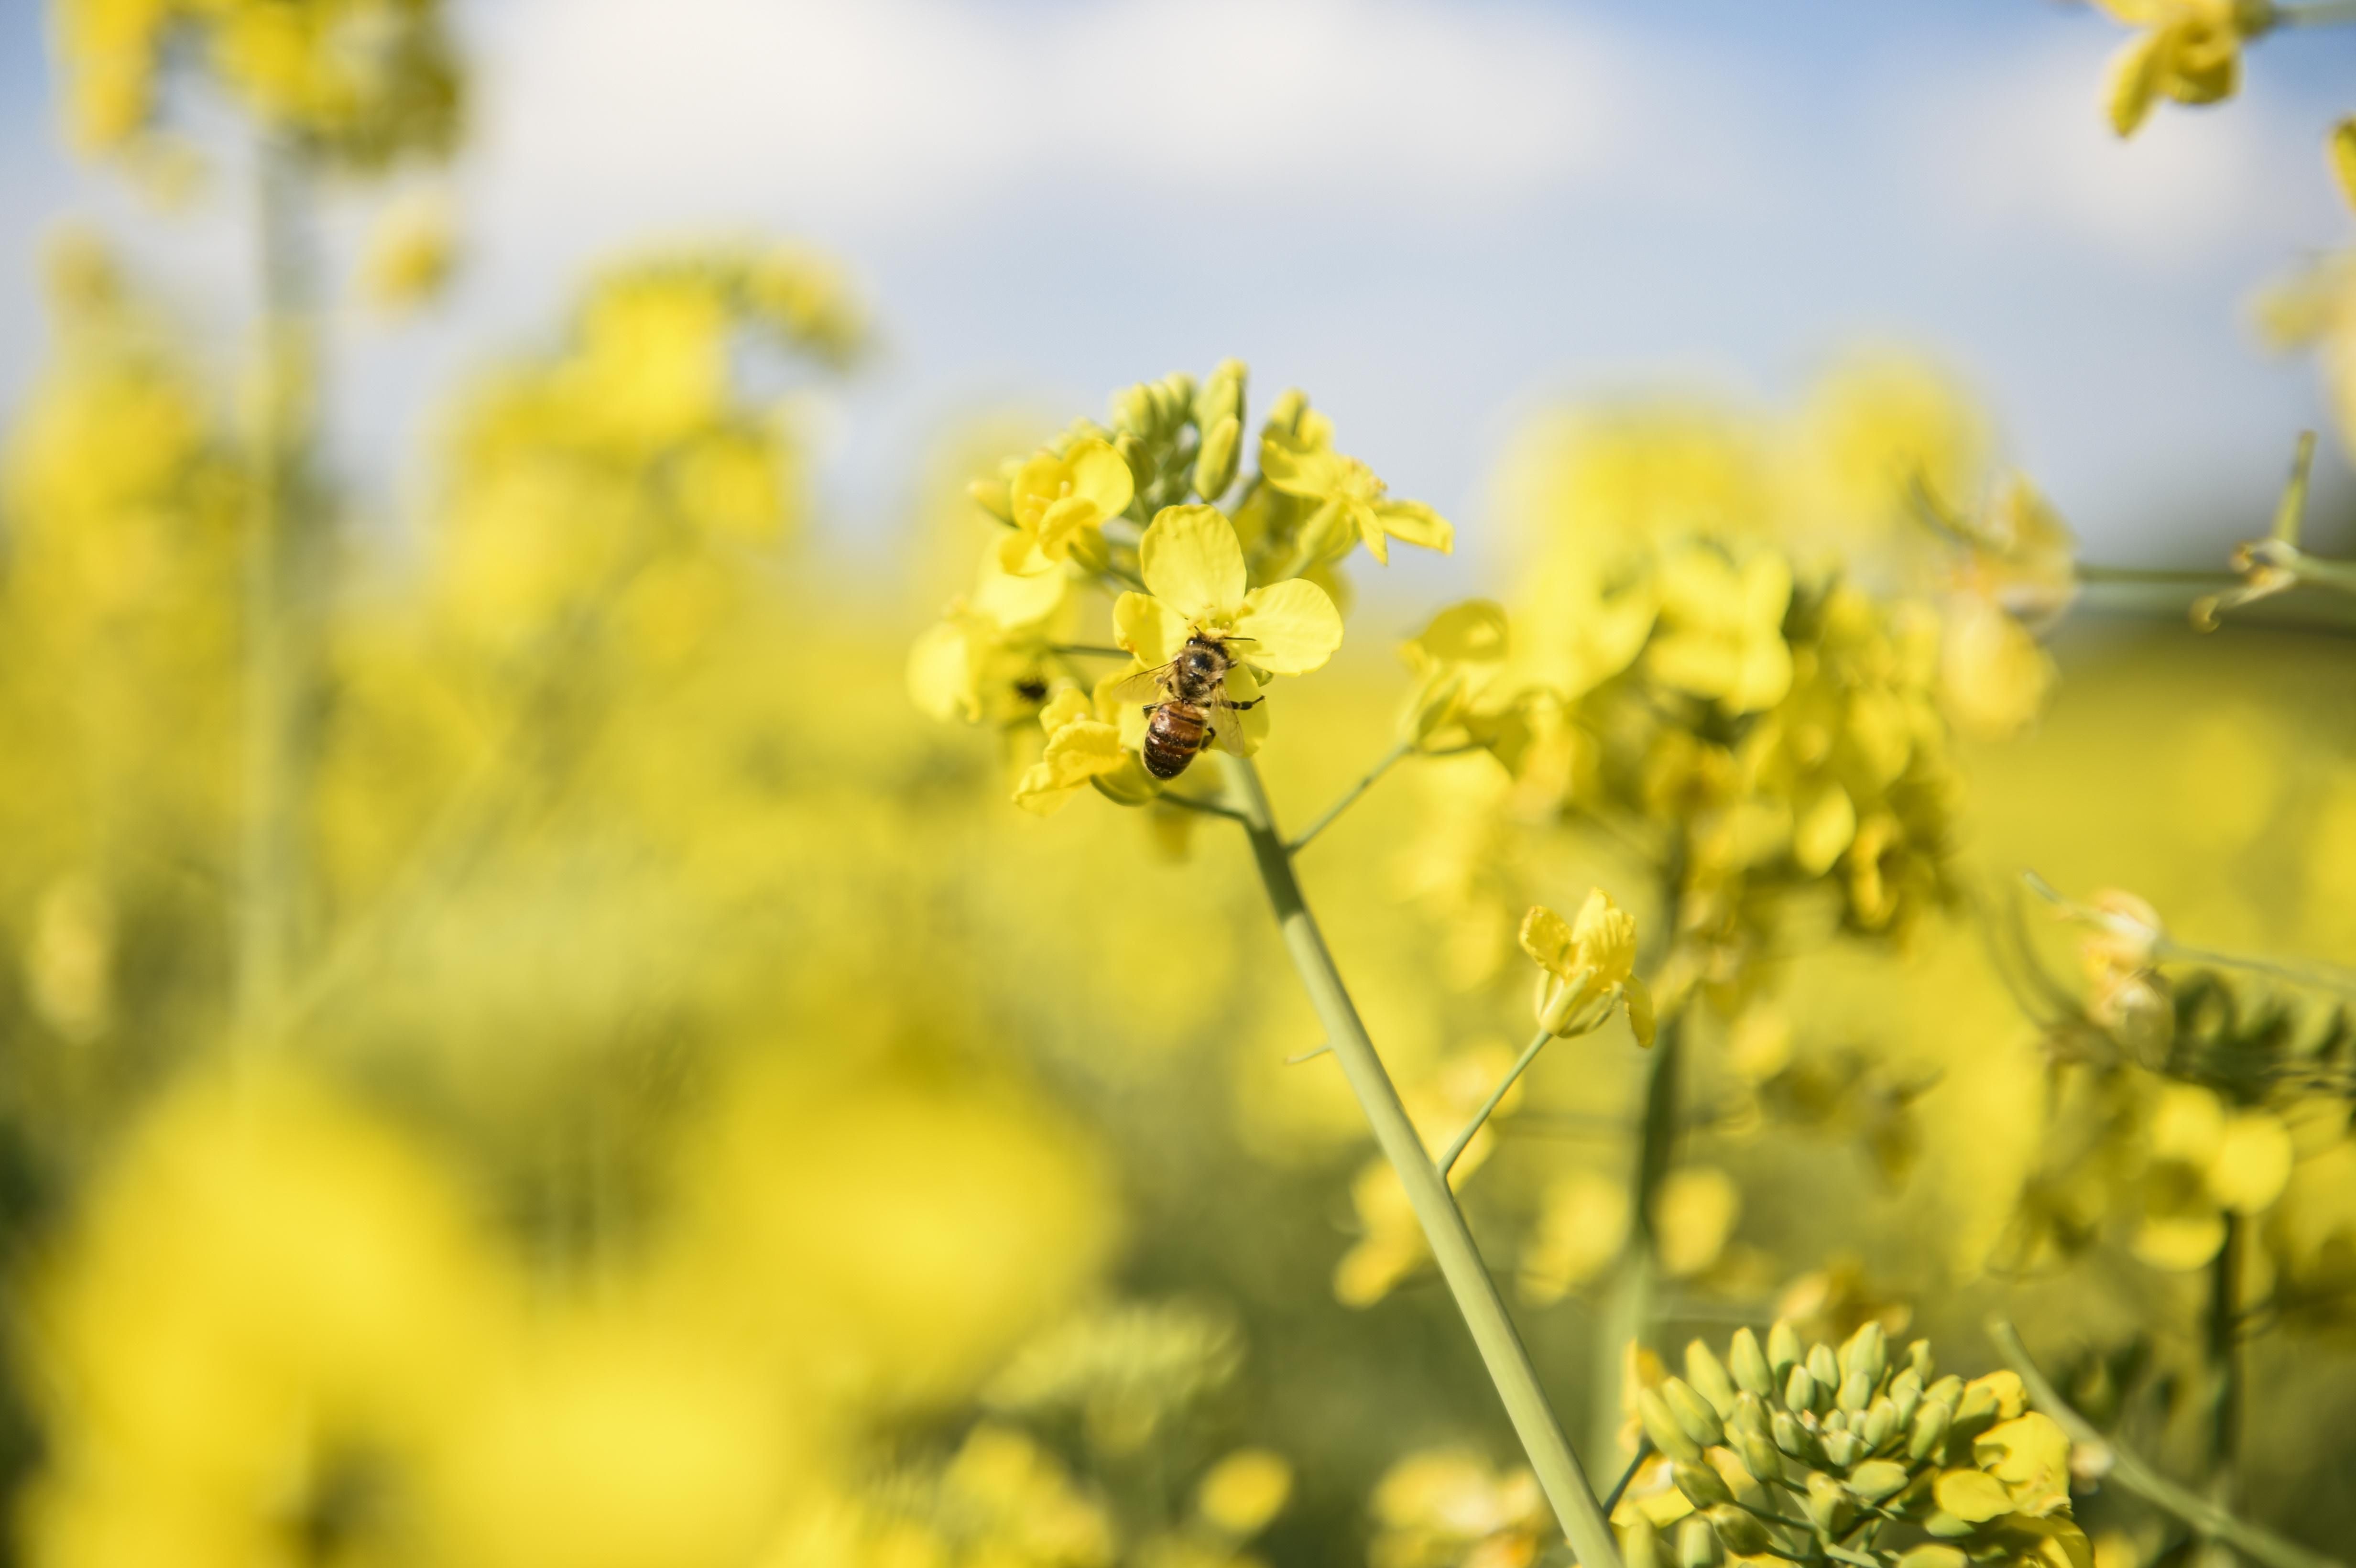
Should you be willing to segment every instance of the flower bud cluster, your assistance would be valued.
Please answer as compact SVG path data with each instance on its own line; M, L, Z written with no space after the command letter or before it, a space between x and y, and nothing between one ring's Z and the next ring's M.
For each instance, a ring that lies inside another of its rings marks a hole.
M1966 1562L2085 1563L2091 1549L2069 1514L2069 1439L2051 1418L2028 1411L2020 1380L2005 1371L1970 1381L1937 1373L1926 1340L1894 1356L1879 1322L1868 1322L1837 1349L1821 1342L1804 1347L1789 1322L1777 1321L1763 1343L1747 1328L1734 1334L1723 1360L1698 1339L1686 1349L1685 1373L1637 1392L1642 1429L1663 1458L1621 1508L1630 1568L1713 1568L1729 1555L1897 1564L1901 1568L1962 1568Z

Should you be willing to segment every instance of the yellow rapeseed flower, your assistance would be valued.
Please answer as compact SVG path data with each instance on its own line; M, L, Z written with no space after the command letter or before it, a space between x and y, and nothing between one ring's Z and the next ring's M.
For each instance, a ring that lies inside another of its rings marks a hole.
M2327 140L2328 161L2340 189L2351 207L2356 209L2356 116L2348 116L2336 123Z
M1043 451L1020 465L1008 486L1008 506L1016 531L1001 541L1000 560L1008 571L1036 573L1072 558L1076 547L1085 551L1102 524L1127 510L1134 496L1134 479L1127 461L1108 443L1094 437L1082 437L1061 453Z
M972 594L952 601L943 618L920 635L911 650L907 668L908 691L918 709L937 719L1010 722L1027 717L1049 693L1049 646L1067 632L1072 611L1068 576L1060 571L1026 576L1005 571L993 550L982 559Z
M1273 489L1315 505L1317 509L1301 530L1315 559L1327 559L1345 552L1350 543L1362 541L1377 560L1387 564L1390 538L1445 553L1452 551L1452 526L1426 504L1389 497L1387 485L1362 462L1333 451L1329 443L1330 426L1319 416L1303 414L1301 434L1288 438L1280 429L1264 434L1260 457L1260 474Z
M1243 552L1235 528L1224 513L1207 505L1163 507L1145 532L1138 549L1146 593L1124 592L1115 605L1116 640L1148 667L1167 663L1194 636L1230 642L1239 669L1229 674L1229 694L1238 701L1249 701L1258 693L1245 668L1269 675L1300 675L1325 665L1343 639L1342 617L1326 591L1299 577L1249 590Z
M1043 755L1018 781L1012 799L1026 809L1044 816L1052 814L1081 789L1095 782L1119 799L1137 804L1157 792L1157 786L1142 768L1134 741L1125 738L1119 714L1123 705L1114 703L1108 693L1128 672L1119 672L1100 681L1094 698L1068 686L1057 693L1041 711L1040 720L1048 738Z
M1540 1023L1557 1035L1583 1034L1601 1027L1615 1007L1623 1007L1639 1044L1649 1048L1654 1039L1654 1008L1649 990L1633 973L1637 945L1636 923L1600 889L1591 890L1575 922L1567 923L1559 914L1544 905L1532 906L1524 918L1518 938L1522 948L1543 970L1537 1004Z
M1716 701L1728 711L1738 714L1771 708L1789 691L1793 674L1792 657L1781 630L1793 589L1790 567L1779 554L1761 553L1739 567L1719 549L1696 542L1665 560L1660 580L1662 627L1645 651L1646 668L1662 685Z
M2133 134L2162 95L2190 105L2214 103L2233 95L2239 86L2241 47L2273 27L2279 16L2271 0L2094 0L2118 21L2145 30L2115 58L2110 82L2107 111L2115 129L2122 137Z

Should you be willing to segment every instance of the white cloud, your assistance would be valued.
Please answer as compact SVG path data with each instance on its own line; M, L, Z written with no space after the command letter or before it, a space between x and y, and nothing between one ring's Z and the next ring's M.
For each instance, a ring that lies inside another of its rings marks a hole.
M1597 172L1602 165L1630 70L1604 39L1555 12L1438 0L1111 0L1087 5L975 7L945 0L540 0L500 17L481 148L488 184L524 191L543 213L586 208L684 220L777 211L866 229L937 228L956 212L1018 191L1067 189L1076 225L1108 205L1173 203L1173 227L1215 216L1225 204L1394 200L1422 208L1516 200Z
M2193 112L2163 103L2131 141L2115 136L2103 112L2106 58L2091 40L1972 67L1919 85L1897 117L1904 146L1922 167L1925 198L1967 229L1999 232L2011 243L2053 237L2150 264L2185 266L2248 244L2256 234L2295 234L2308 206L2300 183L2321 189L2319 155L2278 110L2254 98Z

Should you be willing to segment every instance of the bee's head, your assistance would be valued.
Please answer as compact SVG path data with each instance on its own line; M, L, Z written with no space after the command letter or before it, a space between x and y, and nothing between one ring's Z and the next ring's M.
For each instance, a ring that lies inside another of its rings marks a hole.
M1187 645L1179 656L1179 664L1185 674L1203 679L1215 679L1224 676L1230 662L1221 644L1197 638Z

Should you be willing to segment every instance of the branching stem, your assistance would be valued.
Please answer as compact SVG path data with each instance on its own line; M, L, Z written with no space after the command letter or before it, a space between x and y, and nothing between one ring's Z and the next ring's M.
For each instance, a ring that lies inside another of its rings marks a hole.
M1471 1119L1437 1161L1440 1174L1445 1177L1505 1095L1554 1035L1541 1027L1537 1033Z
M1287 853L1296 853L1313 840L1362 796L1393 766L1416 750L1412 742L1403 740L1395 745L1365 774L1351 786L1323 814L1286 845Z
M2283 1539L2229 1512L2163 1476L2131 1451L2104 1436L2065 1402L2035 1364L2010 1322L1999 1316L1989 1320L1987 1329L2007 1364L2019 1376L2032 1404L2062 1426L2073 1443L2109 1456L2106 1477L2204 1533L2273 1568L2347 1568L2343 1563Z
M1621 1568L1614 1533L1543 1391L1527 1354L1438 1166L1429 1157L1347 991L1297 880L1289 847L1277 827L1263 784L1248 759L1230 758L1229 763L1255 862L1290 957L1380 1147L1396 1173L1546 1495L1577 1558L1587 1568Z

